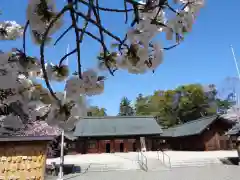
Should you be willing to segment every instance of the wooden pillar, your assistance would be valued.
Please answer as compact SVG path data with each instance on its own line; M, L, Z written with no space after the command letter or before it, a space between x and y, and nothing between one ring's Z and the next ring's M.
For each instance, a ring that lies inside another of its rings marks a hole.
M240 135L237 139L236 145L238 156L238 163L240 166Z
M215 136L216 138L216 142L217 148L216 146L217 149L215 150L220 150L221 149L220 142L220 137L218 133L217 132Z
M137 151L140 151L141 149L140 137L137 137L136 140Z
M112 139L110 141L110 152L113 153L115 152L115 141L116 140Z
M129 150L129 143L128 139L124 139L123 142L124 148L124 152L128 152Z
M233 150L234 148L232 138L231 136L229 140L230 142L230 150Z
M99 140L97 138L96 143L96 153L99 153Z

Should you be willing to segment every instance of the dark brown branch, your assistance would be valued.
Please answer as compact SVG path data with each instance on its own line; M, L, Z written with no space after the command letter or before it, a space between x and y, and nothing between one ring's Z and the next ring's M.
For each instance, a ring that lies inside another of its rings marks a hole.
M189 2L185 4L184 5L182 8L183 11L189 4L193 4L190 2Z
M159 8L154 18L155 21L157 21L158 16L162 9L163 8Z
M78 4L78 0L75 0L74 5L75 3L75 9L77 12L79 7ZM76 22L78 23L79 19L78 15L76 18Z
M28 19L24 27L23 36L23 51L25 55L26 53L26 32L29 25L29 21Z
M178 15L179 13L167 3L164 5L170 9L170 10Z
M138 24L140 19L139 18L139 13L138 6L137 5L133 3L132 5L134 8L134 14L135 16L131 24L132 28L136 23Z
M106 46L105 43L104 39L103 30L100 28L98 28L100 36L102 48L103 48L104 58L105 64L109 71L112 76L114 76L113 72L110 67L108 63L105 61L109 60L107 59L107 55L108 51ZM102 27L101 23L100 14L98 7L99 6L98 1L99 0L96 0L96 7L97 8L93 7L93 12L96 18L98 24Z
M77 56L78 70L78 75L80 79L82 79L81 66L81 58L80 54L81 56L80 52L81 54L80 45L80 38L79 34L78 29L76 18L74 12L75 12L74 9L70 9L70 15L72 20L72 24L74 28L76 39Z
M59 66L61 66L61 65L66 58L71 55L77 52L77 49L75 49L65 55L63 56L59 62Z
M172 29L167 26L167 25L157 21L157 16L158 14L157 14L155 18L151 21L151 24L159 25L164 27L167 28ZM179 42L169 47L163 48L165 50L169 50L174 48L178 46L180 43ZM176 36L179 36L177 33ZM157 12L159 13L160 11Z
M54 44L55 46L68 32L69 31L74 27L72 25L64 31L57 39Z
M86 31L88 24L88 22L90 21L86 20L85 21L83 28L81 32L80 39L80 43L82 43L85 31ZM91 18L92 7L90 6L88 7L87 18ZM92 1L94 0L89 0ZM77 17L79 17L78 15Z
M102 46L102 42L101 39L100 39L91 33L87 31L85 31L85 34L89 36L100 43ZM110 73L114 73L117 69L112 70L114 71L110 71ZM107 68L111 69L110 68L108 64L107 65L106 63ZM79 28L78 30L80 31L84 31L83 30Z
M151 24L159 25L165 27L169 28L167 25L157 21L156 19L152 19Z
M70 6L71 7L73 6L70 4L66 6L56 15L56 16L50 23L43 35L43 40L40 46L40 53L41 59L40 57L42 72L43 70L43 77L45 81L47 87L49 91L53 97L53 98L57 100L58 103L61 107L61 102L57 97L53 91L49 82L49 81L45 66L44 50L45 46L45 41L48 36L48 34L50 30L54 24L65 12L69 10Z
M123 45L127 39L127 34L126 34L122 42L119 44L118 49L122 54L122 50L121 52L122 48ZM128 47L127 46L127 48L128 48Z
M119 12L120 13L133 11L135 9L112 9L108 8L98 7L98 9L102 11L113 12ZM93 5L91 5L87 2L83 0L79 0L79 3L80 1L83 5L84 4L88 6L91 6L95 8L97 7Z
M169 50L174 48L178 46L179 45L181 44L179 43L176 44L169 47L163 48L165 50Z
M124 4L125 16L125 24L127 24L128 20L128 15L127 6L127 2L128 1L124 0Z
M114 39L120 43L122 43L122 40L118 37L114 35L103 27L98 24L97 22L92 19L87 17L81 12L77 12L75 13L84 19L87 20L91 23L98 27L100 29L106 34ZM123 45L127 47L126 43L125 45L124 43Z
M101 39L100 39L91 33L85 30L85 34L89 36L95 40L96 40L100 43L101 43ZM82 32L83 30L84 29L78 28L78 31Z

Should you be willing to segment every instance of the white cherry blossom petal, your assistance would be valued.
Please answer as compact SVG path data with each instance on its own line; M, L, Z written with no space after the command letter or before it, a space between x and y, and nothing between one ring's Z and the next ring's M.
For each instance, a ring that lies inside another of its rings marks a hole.
M0 23L0 28L3 29L3 33L0 34L0 40L15 40L23 35L23 27L18 24L14 21L6 21L2 23Z

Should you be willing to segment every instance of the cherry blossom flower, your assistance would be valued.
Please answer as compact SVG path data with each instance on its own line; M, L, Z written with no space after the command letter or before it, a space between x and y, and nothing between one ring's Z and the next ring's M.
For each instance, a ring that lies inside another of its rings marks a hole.
M3 65L8 63L9 61L9 57L10 57L9 53L5 53L1 51L0 52L0 65Z
M0 23L0 40L15 40L20 37L22 36L23 32L23 27L18 24L14 21L6 21L2 23Z
M100 81L94 84L94 85L89 88L90 87L86 88L86 93L85 94L89 96L98 95L103 93L104 89L104 81Z
M222 115L222 117L228 120L235 122L240 122L240 107L236 105L234 106L232 106L229 110L228 108L227 113Z
M41 33L45 31L51 21L56 15L57 14L55 1L53 0L29 0L29 3L27 9L27 18L29 21L31 29L39 33ZM50 29L49 34L50 35L54 33L59 29L60 29L63 23L62 20L62 18L59 18L54 24L52 28Z
M84 71L82 74L82 78L84 82L84 86L85 88L89 88L93 86L97 83L98 79L97 73L96 71L89 69L91 70Z
M59 128L57 127L49 126L46 122L42 121L37 121L30 123L24 131L24 134L28 136L47 136L45 135L52 136L56 136L60 135L61 132Z
M151 58L150 62L151 60L150 66L149 68L153 70L155 70L163 61L163 51L159 43L154 43L153 45L152 43L153 49L153 55L152 53Z
M39 45L43 42L43 33L41 32L39 32L35 30L31 30L30 32L31 38L34 44ZM45 44L47 45L51 42L52 38L48 36L48 37L45 38Z
M99 61L98 62L98 68L100 71L104 71L108 70L107 65L110 68L116 69L117 67L117 61L120 55L119 53L113 52L111 53L107 53L105 58L104 57L104 53L99 53L101 54L97 57ZM106 61L104 60L106 58L107 59Z
M139 6L139 21L134 27L130 28L127 32L127 38L129 45L128 47L123 47L121 51L121 55L116 56L111 62L106 58L105 63L100 62L100 70L104 70L115 67L119 69L127 70L130 73L137 74L141 74L145 73L149 70L156 70L159 65L163 62L163 48L157 43L152 43L154 37L161 32L166 32L166 40L173 40L174 36L178 45L184 38L185 34L192 30L192 26L196 18L196 14L200 8L202 8L204 4L204 0L178 0L174 2L181 3L185 5L182 10L177 10L174 16L166 18L166 14L165 9L155 6L159 4L159 0L154 1L148 1ZM108 63L108 67L107 68L106 63Z
M78 78L77 76L72 76L74 77L69 78L66 82L65 88L66 94L67 99L74 100L78 99L80 95L81 94L85 94L86 90L84 86L84 82L83 80Z
M8 52L4 52L0 51L0 80L1 84L0 91L0 105L4 105L3 109L8 109L2 113L0 126L15 129L21 129L20 134L31 135L59 135L60 129L67 131L71 131L74 127L77 121L86 116L87 108L85 97L102 94L104 90L105 78L100 74L101 72L91 69L85 71L78 75L71 76L68 65L55 65L50 62L44 64L49 83L55 81L65 83L65 87L64 92L52 92L48 85L49 90L34 81L37 79L43 80L45 72L41 69L42 65L38 57L33 57L26 54L25 43L22 50L15 48ZM161 33L166 33L166 39L178 44L183 40L186 33L190 32L197 16L197 14L204 4L204 0L174 0L178 4L183 4L184 8L177 10L172 17L168 15L167 8L159 7L160 0L139 1L135 0L134 3L135 11L137 7L139 18L131 28L127 28L126 39L121 43L122 47L118 43L115 50L107 51L107 47L103 47L104 51L98 57L98 70L102 71L122 69L132 74L143 74L149 71L154 71L163 63L164 50L171 48L163 48L162 43L156 41L155 37ZM55 0L29 0L26 15L32 41L37 45L44 44L50 45L53 35L63 26L63 15L56 19L57 14L59 13L56 7ZM14 40L26 33L21 26L14 21L5 21L0 24L0 40ZM47 36L45 33L51 22L54 22L49 30ZM41 57L42 55L42 45L41 47Z

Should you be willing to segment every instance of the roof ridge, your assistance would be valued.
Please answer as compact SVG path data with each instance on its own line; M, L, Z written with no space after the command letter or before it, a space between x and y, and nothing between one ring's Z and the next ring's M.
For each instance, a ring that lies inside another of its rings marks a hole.
M75 136L84 137L105 136L112 136L141 135L160 135L162 132L162 128L157 123L154 118L150 117L137 116L125 117L124 116L121 120L121 117L114 116L112 117L101 117L99 120L99 117L86 117L86 119L80 120L76 123L76 127L73 134Z
M103 116L97 117L93 116L89 116L87 117L83 117L83 119L114 119L118 118L122 119L129 118L154 118L154 116Z
M218 120L218 115L211 115L213 116L208 116L202 117L196 120L191 121L183 124L179 125L166 129L163 130L163 136L169 136L174 137L183 136L187 136L196 134L200 133L209 126L209 125ZM200 123L195 123L198 122Z
M197 122L211 118L216 117L217 119L218 115L212 115L210 116L204 116L195 120L189 121L185 123L181 124L171 127L171 128L175 128L180 126L193 123Z

